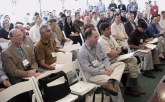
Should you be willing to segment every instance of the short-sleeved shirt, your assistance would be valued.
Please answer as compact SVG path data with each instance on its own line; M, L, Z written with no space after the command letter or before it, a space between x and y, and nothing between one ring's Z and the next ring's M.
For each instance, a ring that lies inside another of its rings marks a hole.
M131 34L131 36L130 36L128 41L129 45L134 45L138 46L144 42L145 42L145 34L141 32L137 29L135 29Z
M56 62L56 58L52 56L52 52L55 52L56 47L55 46L55 41L52 39L49 40L49 42L44 39L41 39L37 44L35 48L35 56L37 61L44 60L45 60L45 63L49 65L50 65Z
M111 25L111 29L112 35L117 35L121 37L125 37L127 35L123 24L122 23L118 24L115 22Z

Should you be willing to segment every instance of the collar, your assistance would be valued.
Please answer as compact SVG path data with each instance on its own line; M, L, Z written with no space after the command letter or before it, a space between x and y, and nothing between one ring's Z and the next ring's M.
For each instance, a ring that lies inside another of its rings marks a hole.
M87 49L92 50L97 47L95 46L93 47L89 46L86 42L85 45L87 48Z
M106 40L110 40L110 37L107 37L103 35L101 37Z
M49 44L51 39L49 39L49 41L43 38L41 38L41 42L45 44Z
M40 25L39 27L36 23L35 25L39 30L40 27Z
M117 24L119 23L113 22L117 25L120 25L122 23Z

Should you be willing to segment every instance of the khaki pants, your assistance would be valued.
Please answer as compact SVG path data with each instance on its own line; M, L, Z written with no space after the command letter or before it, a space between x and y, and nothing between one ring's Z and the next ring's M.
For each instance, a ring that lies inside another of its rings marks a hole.
M101 83L108 82L109 79L114 79L118 81L119 83L123 74L123 72L125 68L125 64L122 62L118 62L116 63L110 65L112 66L110 66L113 70L112 74L110 76L106 75L98 75L89 77L89 79L88 80L95 83L100 84Z
M117 40L117 42L122 48L126 50L127 48L128 50L128 43L125 39L124 41Z

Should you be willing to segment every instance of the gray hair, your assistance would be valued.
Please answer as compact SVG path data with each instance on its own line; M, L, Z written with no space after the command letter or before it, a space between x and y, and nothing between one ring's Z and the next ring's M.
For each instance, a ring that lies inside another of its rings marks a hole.
M42 36L42 35L46 30L47 27L48 29L49 25L42 25L39 31L40 31L40 35Z

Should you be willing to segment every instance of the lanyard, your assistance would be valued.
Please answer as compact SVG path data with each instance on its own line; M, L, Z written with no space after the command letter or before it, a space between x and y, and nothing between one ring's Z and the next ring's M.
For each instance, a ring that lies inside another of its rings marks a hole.
M96 59L97 59L96 50L96 48L94 54L92 50L92 53L85 44L85 46L86 48L92 56Z
M23 60L27 58L26 57L22 49L20 48L17 49L19 55L20 55Z

